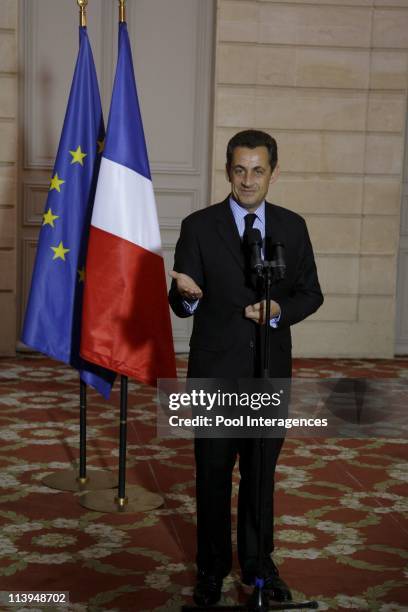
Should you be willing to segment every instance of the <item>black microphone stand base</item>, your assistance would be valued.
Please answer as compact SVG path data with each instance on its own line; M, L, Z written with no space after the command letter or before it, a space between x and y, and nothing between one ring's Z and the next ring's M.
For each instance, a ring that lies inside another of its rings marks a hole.
M212 610L216 612L229 611L266 612L273 610L293 610L314 609L318 609L318 602L314 601L296 602L292 601L284 602L270 602L264 591L261 591L257 586L246 604L236 605L216 605L207 607L197 606L184 606L181 608L182 612L195 612L198 610Z

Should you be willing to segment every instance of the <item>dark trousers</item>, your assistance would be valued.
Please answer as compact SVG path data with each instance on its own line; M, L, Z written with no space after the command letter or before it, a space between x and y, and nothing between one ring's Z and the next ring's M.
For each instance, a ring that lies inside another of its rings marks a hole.
M258 549L259 519L262 513L263 523L263 557L268 557L273 549L273 499L275 467L283 442L282 438L264 439L263 498L263 506L259 509L259 483L260 447L258 439L196 439L195 441L197 520L197 569L222 577L229 575L232 565L231 522L231 506L232 474L237 455L239 455L239 468L241 477L239 489L237 538L239 563L242 571L256 572L258 568Z

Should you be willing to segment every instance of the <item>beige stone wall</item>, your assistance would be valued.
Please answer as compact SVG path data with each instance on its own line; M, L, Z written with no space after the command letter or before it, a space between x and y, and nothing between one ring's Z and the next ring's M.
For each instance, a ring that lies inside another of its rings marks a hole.
M213 171L213 197L216 202L224 197L228 188L224 174L225 147L230 136L238 130L253 127L269 131L278 141L282 178L270 189L269 200L301 213L307 222L317 258L318 270L326 301L317 314L293 329L297 355L322 356L392 357L394 350L395 322L396 258L398 245L401 178L407 103L408 53L408 0L218 0Z
M16 204L17 200L16 185L17 159L17 0L2 0L0 12L0 314L0 355L14 354L16 339L16 235L17 230L16 215Z
M218 0L215 96L213 175L213 201L224 197L228 189L223 170L226 141L235 131L249 127L265 128L276 136L279 144L282 175L270 194L270 200L299 212L306 218L315 248L320 277L326 297L325 304L315 316L294 328L296 354L301 355L392 356L394 347L395 288L401 178L407 103L408 48L408 0ZM1 0L0 13L0 355L13 354L16 345L17 239L17 110L18 106L17 51L17 0Z

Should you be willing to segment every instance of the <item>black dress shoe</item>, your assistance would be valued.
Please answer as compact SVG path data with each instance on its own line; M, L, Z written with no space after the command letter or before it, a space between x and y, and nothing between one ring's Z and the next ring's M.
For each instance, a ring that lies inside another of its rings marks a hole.
M193 600L197 606L206 607L214 605L220 600L222 587L223 583L223 579L199 570L197 577L197 581L193 593Z
M289 588L282 578L280 578L278 569L271 559L269 558L264 561L264 584L263 589L271 599L280 602L292 601L292 596ZM248 572L244 572L242 575L242 581L244 584L254 586L256 577L254 573Z

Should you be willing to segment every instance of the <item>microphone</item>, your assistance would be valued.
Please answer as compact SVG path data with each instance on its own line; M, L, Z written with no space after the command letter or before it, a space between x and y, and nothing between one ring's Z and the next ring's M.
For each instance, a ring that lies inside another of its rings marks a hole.
M265 259L272 262L276 280L280 280L284 279L286 274L285 253L285 248L283 243L278 241L273 241L272 237L268 236L265 239Z
M249 252L250 258L250 268L256 272L258 276L262 276L263 267L262 252L262 238L261 233L259 229L250 228L246 231L245 236L246 244Z
M275 252L274 260L275 264L275 273L277 280L281 280L285 278L286 272L286 268L284 250L284 246L282 242L278 242L273 245Z

